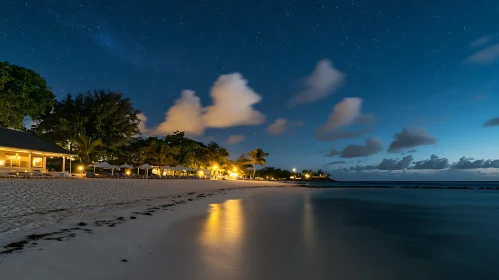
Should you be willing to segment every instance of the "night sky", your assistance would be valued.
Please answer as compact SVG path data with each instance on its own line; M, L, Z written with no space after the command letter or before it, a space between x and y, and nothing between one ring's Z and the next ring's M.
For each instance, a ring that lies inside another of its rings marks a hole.
M400 0L346 1L101 1L94 0L53 1L2 1L0 7L0 60L35 70L45 78L58 98L96 88L122 91L143 113L143 136L164 135L178 129L201 141L216 141L227 147L233 158L258 146L270 153L268 165L289 169L322 168L331 171L335 178L349 180L498 180L499 136L499 64L499 1L404 1Z

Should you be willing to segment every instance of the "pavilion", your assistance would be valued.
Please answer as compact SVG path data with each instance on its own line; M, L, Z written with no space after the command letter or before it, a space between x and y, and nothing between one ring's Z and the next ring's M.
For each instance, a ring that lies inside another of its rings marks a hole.
M32 172L34 171L47 172L46 161L47 157L63 157L62 171L65 171L65 162L66 158L71 159L74 155L74 154L62 148L31 133L5 128L0 128L0 171L15 172Z

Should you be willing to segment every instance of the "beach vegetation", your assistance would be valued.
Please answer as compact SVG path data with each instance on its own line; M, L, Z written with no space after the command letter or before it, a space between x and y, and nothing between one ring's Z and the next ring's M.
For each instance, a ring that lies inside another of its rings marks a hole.
M7 62L0 62L0 127L8 127L21 130L30 129L24 126L25 117L29 117L33 121L38 121L52 108L56 101L55 96L47 85L46 80L33 70L10 64Z

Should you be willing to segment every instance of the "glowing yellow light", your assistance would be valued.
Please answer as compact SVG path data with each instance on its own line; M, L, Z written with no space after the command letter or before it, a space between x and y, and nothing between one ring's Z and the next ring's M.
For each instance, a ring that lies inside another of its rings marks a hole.
M311 176L309 174L305 174L305 177L308 178Z
M294 179L294 176L290 176L290 179Z
M126 173L128 175L132 174L131 173L130 170L127 170Z
M83 170L83 166L79 165L81 166L78 166L78 170L82 171Z
M199 171L199 175L202 176L204 176L204 172L203 171Z
M217 169L218 166L215 165L213 168L213 169Z
M0 166L4 165L4 161L0 161Z
M237 168L235 166L233 170L235 172L237 172Z
M222 247L228 250L236 250L244 239L245 231L245 219L242 204L240 200L229 200L222 204L210 204L211 208L209 216L205 221L203 230L200 233L200 240L206 247L206 249L214 252L218 251L220 247Z
M296 172L296 168L293 168L292 171L295 172Z

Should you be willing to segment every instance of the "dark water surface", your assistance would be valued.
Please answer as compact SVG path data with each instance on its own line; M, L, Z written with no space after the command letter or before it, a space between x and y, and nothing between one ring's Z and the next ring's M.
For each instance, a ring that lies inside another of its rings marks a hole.
M334 182L312 181L288 181L288 183L295 184L310 186L331 187L351 187L355 186L372 187L384 186L391 187L414 187L425 188L429 187L448 188L464 188L464 187L476 189L481 188L493 188L491 189L499 188L499 182L495 181L342 181Z
M338 189L329 190L289 192L283 191L256 196L242 200L229 200L222 204L212 204L209 214L175 223L165 235L160 246L161 253L144 274L164 275L166 279L353 279L499 279L499 191L384 189Z

